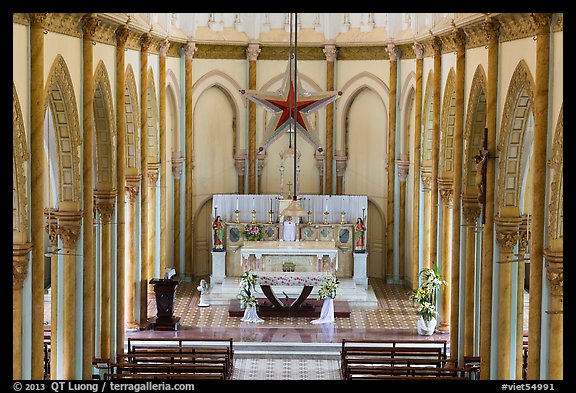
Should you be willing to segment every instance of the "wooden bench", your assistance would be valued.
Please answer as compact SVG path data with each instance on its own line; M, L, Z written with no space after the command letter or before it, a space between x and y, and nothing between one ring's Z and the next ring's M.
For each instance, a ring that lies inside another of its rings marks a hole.
M169 363L163 364L159 363L155 364L144 364L125 362L111 364L113 371L114 369L114 374L129 374L138 375L142 374L147 375L155 374L163 376L180 375L215 375L215 379L227 379L227 374L226 365L222 364L206 364L202 363L190 364L173 364Z
M171 380L176 379L183 379L187 380L192 379L216 379L221 380L225 379L222 375L211 373L182 374L169 374L147 373L128 374L116 373L106 373L103 377L107 380L129 380L152 379L167 379Z

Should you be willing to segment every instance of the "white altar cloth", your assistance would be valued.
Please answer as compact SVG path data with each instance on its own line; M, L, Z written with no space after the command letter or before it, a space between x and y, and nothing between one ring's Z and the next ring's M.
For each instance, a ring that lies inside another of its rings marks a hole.
M254 273L258 276L257 281L258 285L296 286L321 286L323 278L327 275L325 273L317 272L258 272Z
M259 270L261 255L285 255L308 256L315 256L318 260L318 271L321 271L321 264L324 256L328 256L335 267L336 272L338 269L338 249L335 245L335 241L323 241L319 242L315 241L285 242L275 241L246 241L240 249L241 259L240 264L246 268L248 267L248 259L250 255L254 255L257 261L257 271Z

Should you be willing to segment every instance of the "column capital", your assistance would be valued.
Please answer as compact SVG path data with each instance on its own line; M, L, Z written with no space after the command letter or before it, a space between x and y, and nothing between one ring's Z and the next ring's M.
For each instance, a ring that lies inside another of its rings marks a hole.
M147 180L149 185L155 184L158 180L159 174L160 163L148 163L146 172Z
M141 175L125 175L125 193L128 200L131 203L135 202L139 191L141 179Z
M45 27L45 23L48 16L48 14L46 13L28 13L29 17L31 26L36 27L43 28Z
M399 47L392 43L388 43L386 47L386 51L389 53L390 61L397 61L401 54L401 51Z
M500 23L496 21L492 20L487 20L480 25L481 33L484 37L484 41L486 41L489 43L497 43L498 41L499 35Z
M139 41L141 49L141 52L148 52L150 46L152 42L151 34L148 32L146 32L142 34Z
M327 61L335 62L337 55L337 50L336 45L332 44L326 44L324 47L323 52L325 55Z
M546 261L546 273L552 296L563 296L563 250L552 250L548 248L543 250L543 255Z
M481 207L475 195L473 196L462 194L462 212L467 225L474 226L476 222L480 216L481 212Z
M336 163L336 172L337 176L343 176L346 170L348 157L347 156L335 155L333 158Z
M550 25L552 17L552 13L532 13L530 16L533 21L536 28L536 32L538 35L543 34L550 34Z
M13 290L18 290L23 288L23 282L27 275L28 269L29 252L32 250L32 243L23 243L21 244L13 244Z
M260 43L252 42L248 44L246 51L247 57L249 61L256 61L261 51L260 47Z
M49 241L51 246L56 247L58 243L58 221L56 215L56 210L49 208L44 208L44 215L46 218L45 230L49 237Z
M516 245L519 238L518 230L520 221L520 217L509 217L496 215L494 221L496 228L496 242L501 249L501 251L507 253L511 253Z
M101 219L104 224L108 224L111 220L114 213L115 206L116 190L106 190L104 191L94 190L94 205L96 209L100 215Z
M423 185L424 190L426 191L430 191L432 186L432 175L431 168L427 167L422 167L421 170L421 178Z
M115 33L117 46L120 47L125 47L129 34L129 30L127 26L125 25L121 25L116 29Z
M170 41L166 38L162 40L160 40L158 45L159 53L160 57L166 57L168 49L169 49L170 45Z
M438 181L438 187L441 199L443 204L450 205L453 203L454 191L453 180L451 179L438 178L437 183Z
M424 55L424 49L425 51L424 45L418 42L415 42L412 47L415 53L416 57L417 60L422 59L423 59Z
M76 242L80 234L83 214L83 211L57 211L56 215L58 219L58 234L62 242L64 249L73 250L76 246Z
M463 29L459 28L457 29L455 29L455 30L452 37L456 47L456 51L459 52L463 52L465 51L466 43L466 35Z
M82 17L80 22L80 26L84 35L84 39L92 40L96 33L97 28L99 27L101 23L95 15L96 14L87 14Z
M192 60L194 53L197 51L196 42L192 41L189 41L184 45L183 50L185 55L185 59L188 60Z
M245 161L247 157L246 154L242 154L244 155L236 155L234 156L235 168L238 176L243 176L245 175L245 171L246 163Z
M258 171L260 175L264 167L265 163L266 156L266 152L264 151L257 153L257 159Z
M398 173L400 181L406 181L407 177L409 173L410 162L406 160L396 160L396 162L398 169Z
M528 226L530 215L521 215L521 221L519 225L519 253L526 253L529 243L530 236L530 232Z
M431 40L431 47L432 47L434 52L434 56L440 56L441 52L442 45L442 41L438 36L434 36Z
M180 155L179 155L177 156L172 158L172 169L173 177L176 179L180 179L181 177L182 172L183 164L186 158Z

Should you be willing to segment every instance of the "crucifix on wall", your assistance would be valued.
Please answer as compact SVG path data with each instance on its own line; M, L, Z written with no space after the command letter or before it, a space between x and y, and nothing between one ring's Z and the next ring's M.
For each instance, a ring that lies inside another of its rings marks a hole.
M475 180L475 184L477 188L478 194L478 201L481 205L482 217L482 223L485 223L486 190L486 162L488 158L487 141L487 137L488 129L484 128L483 148L479 151L478 155L474 156L476 169Z

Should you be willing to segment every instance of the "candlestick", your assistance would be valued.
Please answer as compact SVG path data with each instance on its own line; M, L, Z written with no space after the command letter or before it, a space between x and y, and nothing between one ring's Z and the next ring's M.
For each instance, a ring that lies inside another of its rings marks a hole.
M328 211L325 211L324 214L324 224L328 224L328 215L329 215Z
M307 224L310 225L312 224L311 219L311 212L309 209L307 213L308 215L308 219Z
M345 224L345 213L343 210L341 213L341 223L342 225Z
M236 203L236 209L238 212L239 208L239 199L237 196Z
M272 208L269 212L269 219L268 223L271 224L273 223L273 213Z
M239 223L240 222L239 219L239 214L240 212L237 208L235 211L235 223Z
M252 210L252 218L251 223L254 224L256 223L255 217L256 213L256 211L254 210Z

